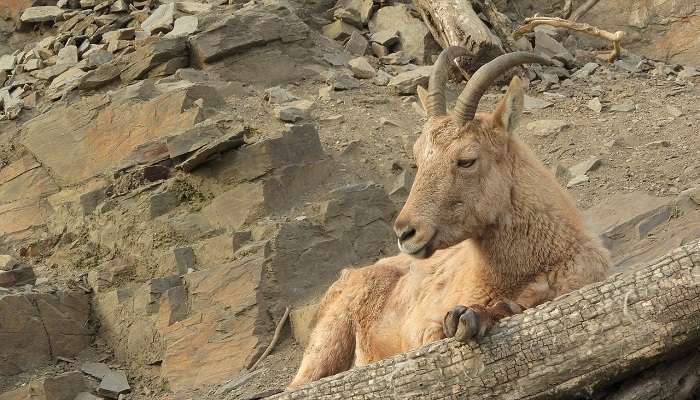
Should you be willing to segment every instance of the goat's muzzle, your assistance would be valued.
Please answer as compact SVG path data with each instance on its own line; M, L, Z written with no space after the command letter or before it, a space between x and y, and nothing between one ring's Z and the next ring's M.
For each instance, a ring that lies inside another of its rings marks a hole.
M435 238L436 230L428 224L416 222L412 223L409 218L405 218L400 215L394 223L394 229L398 239L398 246L401 252L405 253L417 258L428 258L433 254L434 250L432 243L434 236Z

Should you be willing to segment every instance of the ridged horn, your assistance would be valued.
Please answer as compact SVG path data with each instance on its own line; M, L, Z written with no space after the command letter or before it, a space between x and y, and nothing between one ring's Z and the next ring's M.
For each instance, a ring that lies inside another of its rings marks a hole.
M427 117L442 116L447 115L445 92L446 82L448 78L449 68L449 64L455 59L468 54L467 49L457 46L451 46L444 49L440 54L433 67L429 82L426 104L425 103Z
M500 76L509 69L522 64L531 63L536 63L546 65L553 65L552 61L548 59L529 52L515 52L499 56L477 70L468 81L466 86L456 101L455 109L454 113L457 126L462 126L468 121L473 120L480 100L483 95L493 82Z

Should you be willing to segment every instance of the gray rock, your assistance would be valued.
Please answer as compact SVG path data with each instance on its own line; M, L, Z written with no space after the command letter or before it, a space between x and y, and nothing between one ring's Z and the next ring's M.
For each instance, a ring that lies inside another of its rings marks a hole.
M229 129L225 134L207 143L189 155L187 159L176 166L176 168L186 172L192 171L201 165L209 161L213 156L240 147L244 144L244 135L248 132L243 126L239 125L234 128Z
M55 78L53 80L46 90L46 94L49 98L54 99L60 98L64 94L78 87L81 80L86 74L86 72L74 66Z
M0 271L7 271L12 270L15 266L19 264L19 262L13 257L9 255L0 255Z
M184 16L176 19L172 31L168 33L163 37L168 38L184 36L188 36L198 31L198 18L194 16Z
M616 67L628 72L633 73L640 72L641 70L641 62L634 62L629 60L619 59L614 62L614 64Z
M551 102L537 98L532 97L525 94L524 103L524 110L536 110L543 109L549 107L553 105Z
M363 56L366 54L369 43L365 37L358 31L354 31L351 35L345 45L345 49L348 53L359 56Z
M55 21L64 14L66 10L56 6L36 6L25 9L20 18L20 21L25 22L33 23L38 22Z
M110 374L105 375L97 389L97 394L113 399L118 399L120 394L130 392L131 389L128 383L126 375L123 371L110 371Z
M0 287L6 287L30 285L34 285L37 280L32 267L20 264L7 271L0 270Z
M621 112L631 112L636 110L636 105L630 100L626 100L621 103L610 106L610 111Z
M568 181L566 187L569 188L576 186L589 181L591 179L586 175L580 175L572 178Z
M124 28L104 33L102 36L102 43L108 43L113 42L119 40L134 40L136 30L133 28Z
M7 71L11 71L15 68L16 62L16 56L7 54L5 55L0 56L0 70Z
M428 30L422 21L412 15L408 7L402 3L397 5L382 7L374 13L369 23L369 29L374 34L382 31L393 30L398 30L399 36L400 49L405 51L417 60L419 64L430 63L430 52L434 45L432 38Z
M598 97L594 97L594 98L588 101L586 105L589 109L596 113L600 113L602 110L602 105Z
M195 255L194 250L190 247L179 247L173 249L173 253L178 273L182 275L186 274L190 269L194 269L195 265Z
M269 42L278 41L285 43L301 40L307 37L309 30L308 26L293 13L286 8L257 6L250 6L241 9L205 30L189 38L192 56L195 62L200 66L236 54L247 51L252 47L261 46Z
M349 65L354 77L362 79L370 79L376 76L376 71L365 57L359 57L349 61Z
M585 175L589 172L597 169L601 164L601 159L596 157L592 157L577 164L569 168L570 176L577 177L575 176Z
M535 136L541 137L545 137L553 135L558 133L567 128L573 125L569 122L558 120L545 119L545 120L534 121L527 124L526 129L533 132Z
M279 86L277 86L266 89L263 98L267 101L272 104L280 104L292 101L298 100L298 97L287 90Z
M376 75L373 81L374 84L378 86L386 86L389 82L391 78L391 74L390 76L386 71L379 69L381 70L378 70Z
M360 29L362 29L368 22L372 14L373 8L373 0L339 0L335 7L334 15L335 19L342 20Z
M175 3L167 3L159 6L146 20L141 23L141 28L153 34L170 31L173 27L173 24L175 12Z
M78 48L74 45L70 45L62 48L57 55L56 64L66 64L72 66L78 63L79 59L78 58Z
M86 62L86 68L91 69L96 68L102 65L106 64L111 61L114 57L112 53L106 50L97 49L94 51L92 51L83 58Z
M107 375L112 371L106 364L97 362L86 362L81 365L80 371L99 380L103 379Z
M371 45L372 52L375 56L380 58L385 56L389 54L390 52L388 48L384 46L377 43L372 42Z
M352 76L342 73L335 76L332 81L333 89L337 91L348 90L354 89L360 87L360 82Z
M572 78L578 79L582 79L586 78L592 74L599 66L597 63L587 63L581 68L572 75Z
M399 42L399 32L394 29L384 30L375 32L371 35L370 40L375 43L379 44L386 47L391 47Z
M110 62L102 65L88 72L82 77L78 87L83 90L93 90L106 85L116 80L122 72L122 68L120 66Z
M534 52L539 55L561 61L568 65L574 65L575 59L573 55L560 43L554 38L540 30L535 32L535 47Z
M172 191L166 191L153 194L149 199L150 218L153 219L166 214L179 206L181 202L179 193Z
M419 85L427 87L430 75L432 71L432 66L422 66L410 71L401 73L390 79L388 86L396 90L400 94L416 94L416 87Z
M313 107L313 102L306 100L294 100L296 101L287 102L277 106L275 109L274 113L277 118L283 121L290 122L296 122L309 118L310 112Z
M532 45L528 39L523 36L516 40L514 44L516 49L520 51L532 51L533 49Z
M396 178L392 186L389 191L389 197L393 200L397 202L402 202L407 198L414 180L416 176L409 170L404 169Z
M394 65L406 65L410 63L415 60L415 57L409 53L405 51L399 51L380 57L380 59L383 64Z
M326 36L334 40L344 41L350 37L353 33L358 31L355 27L340 20L336 20L336 21L330 24L326 25L322 28L322 33Z
M337 67L346 65L347 57L345 57L345 55L334 53L327 53L323 55L323 59L331 65Z
M110 12L114 13L127 12L129 9L128 3L124 0L117 0L111 5L110 9Z

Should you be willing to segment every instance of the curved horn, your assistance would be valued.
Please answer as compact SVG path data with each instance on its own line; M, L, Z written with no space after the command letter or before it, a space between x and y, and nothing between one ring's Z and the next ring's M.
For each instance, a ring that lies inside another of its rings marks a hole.
M435 116L442 116L447 114L445 94L445 88L449 70L449 64L455 59L468 54L467 49L457 46L451 46L444 49L440 54L433 67L432 73L430 77L425 108L426 106L426 114L428 118Z
M546 58L527 52L515 52L502 55L496 58L478 69L470 79L457 100L454 113L457 126L462 126L468 121L473 120L479 102L484 93L497 78L509 69L522 64L531 63L537 63L545 65L553 65L552 61Z

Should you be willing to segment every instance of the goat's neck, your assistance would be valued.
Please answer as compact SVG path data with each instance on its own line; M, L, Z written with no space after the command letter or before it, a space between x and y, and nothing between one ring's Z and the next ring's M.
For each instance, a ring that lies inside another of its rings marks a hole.
M511 191L511 203L509 208L496 223L483 231L476 241L488 264L488 273L497 285L502 287L511 285L536 274L550 270L572 259L580 249L581 242L590 238L585 232L579 215L572 200L545 168L523 144L517 143L518 148L514 155L512 172L514 185Z

